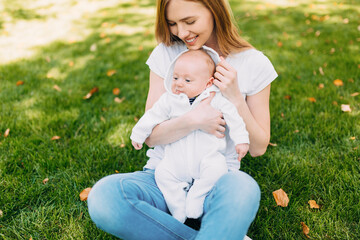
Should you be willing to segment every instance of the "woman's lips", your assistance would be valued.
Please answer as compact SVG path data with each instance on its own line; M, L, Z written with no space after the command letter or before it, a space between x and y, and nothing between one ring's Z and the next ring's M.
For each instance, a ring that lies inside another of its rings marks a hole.
M195 36L195 37L188 39L185 40L185 42L189 45L194 45L195 44L198 37L199 36Z

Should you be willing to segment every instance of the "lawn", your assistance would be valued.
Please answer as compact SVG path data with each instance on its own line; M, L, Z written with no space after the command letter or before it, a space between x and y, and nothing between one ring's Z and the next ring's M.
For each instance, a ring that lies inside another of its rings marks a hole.
M146 161L146 149L134 151L129 140L131 130L137 119L143 114L147 95L149 70L145 62L156 43L153 32L155 8L154 1L148 0L115 1L73 0L54 1L36 0L4 0L0 4L0 239L116 239L95 227L88 214L86 201L80 201L79 193L106 175L122 172L141 170ZM360 239L360 103L360 2L356 0L339 1L233 0L231 4L242 35L271 60L280 76L272 85L271 104L271 142L265 155L255 158L248 156L242 161L242 170L253 176L261 187L262 195L260 208L256 219L251 226L248 235L254 239L306 239L301 223L305 223L310 229L308 236L312 239ZM290 199L288 207L277 207L272 191L282 188ZM319 209L310 208L308 200L314 200L320 205ZM342 111L343 105L349 105L352 111Z

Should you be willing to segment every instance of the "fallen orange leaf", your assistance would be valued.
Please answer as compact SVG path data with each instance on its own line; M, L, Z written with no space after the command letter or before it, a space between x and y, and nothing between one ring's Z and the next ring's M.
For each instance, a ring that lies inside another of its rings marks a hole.
M333 81L333 84L336 86L343 86L343 81L339 79L337 79Z
M320 89L324 88L324 84L322 83L320 83L318 87Z
M61 92L62 91L60 87L58 85L54 85L53 88L54 89L57 91Z
M309 200L308 202L310 206L310 208L312 208L319 209L319 205L317 204L315 200Z
M288 100L291 100L291 96L289 95L285 95L284 98Z
M97 87L93 87L95 88L91 89L89 93L92 94L93 94L99 90Z
M309 96L308 101L312 102L316 102L316 99L314 97L310 97Z
M336 106L339 104L335 101L333 101L332 104Z
M120 98L116 97L115 96L114 101L117 103L122 103L124 101L125 97Z
M276 145L278 144L274 143L269 142L269 145L274 147L278 146Z
M9 136L10 131L9 127L8 130L7 128L5 132L4 135L5 138Z
M289 202L289 199L285 191L284 192L281 188L273 192L272 193L276 202L278 206L287 207Z
M300 40L296 42L296 45L297 47L301 47L302 46L302 42Z
M106 37L106 33L100 33L100 35L99 35L101 38L105 38Z
M116 70L108 70L107 72L107 76L109 76L109 77L115 74L116 72Z
M283 44L280 40L277 44L278 47L282 47L283 45Z
M319 71L321 75L325 75L324 74L322 67L319 67Z
M87 99L91 98L93 94L97 92L99 89L96 87L94 87L94 88L90 90L90 91L87 95L83 97L83 99Z
M16 86L19 86L24 84L24 82L20 80L18 82L17 80Z
M58 140L62 137L58 136L54 136L50 139L53 140Z
M350 105L345 104L341 104L341 110L344 112L351 112L352 111L350 107Z
M303 222L301 222L302 228L303 233L304 233L307 238L310 238L308 235L310 231L309 227Z
M359 94L359 92L355 92L350 95L353 97L360 95Z
M321 32L319 30L315 32L315 36L318 37L320 36Z
M91 188L87 188L83 190L79 195L81 201L86 201L88 197L89 192L90 194Z
M74 66L74 62L72 61L70 61L68 65L71 67L73 67Z
M44 184L46 184L49 180L49 178L45 178L42 182Z
M123 148L126 146L123 142L121 145L120 143L120 147Z
M119 95L120 93L120 89L118 88L114 88L113 91L114 96L115 95Z

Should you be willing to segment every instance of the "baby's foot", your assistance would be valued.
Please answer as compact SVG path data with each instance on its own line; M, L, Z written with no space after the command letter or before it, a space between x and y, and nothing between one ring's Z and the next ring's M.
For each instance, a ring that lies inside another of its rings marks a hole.
M184 223L186 219L186 216L185 211L176 211L172 213L172 216L176 219L182 223Z
M186 208L186 216L189 218L197 219L198 218L203 214L203 202L201 201L187 201Z

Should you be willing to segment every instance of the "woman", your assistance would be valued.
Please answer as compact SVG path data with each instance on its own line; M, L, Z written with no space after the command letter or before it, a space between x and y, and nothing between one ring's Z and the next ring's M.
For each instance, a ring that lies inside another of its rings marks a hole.
M229 138L220 112L210 106L211 98L208 98L191 111L180 117L163 122L156 127L146 142L150 147L156 146L146 154L150 157L143 171L108 176L96 183L89 195L88 202L90 216L99 228L119 238L130 239L243 239L258 210L260 198L260 190L255 180L245 173L238 170L240 166L236 154L234 145ZM185 49L197 49L204 45L214 48L223 58L216 68L214 84L219 87L223 95L234 104L246 124L250 139L249 153L253 156L259 156L265 153L270 137L270 120L269 107L270 83L278 76L268 59L239 36L233 22L230 9L226 0L157 0L156 37L160 43L153 51L147 62L150 68L150 83L146 107L147 111L165 91L163 81L165 73L172 59ZM226 156L229 172L220 178L206 198L204 205L204 214L201 220L201 228L197 231L177 221L170 215L163 197L154 180L154 170L163 155L161 146L178 140L197 129L222 137L227 137L227 147Z

